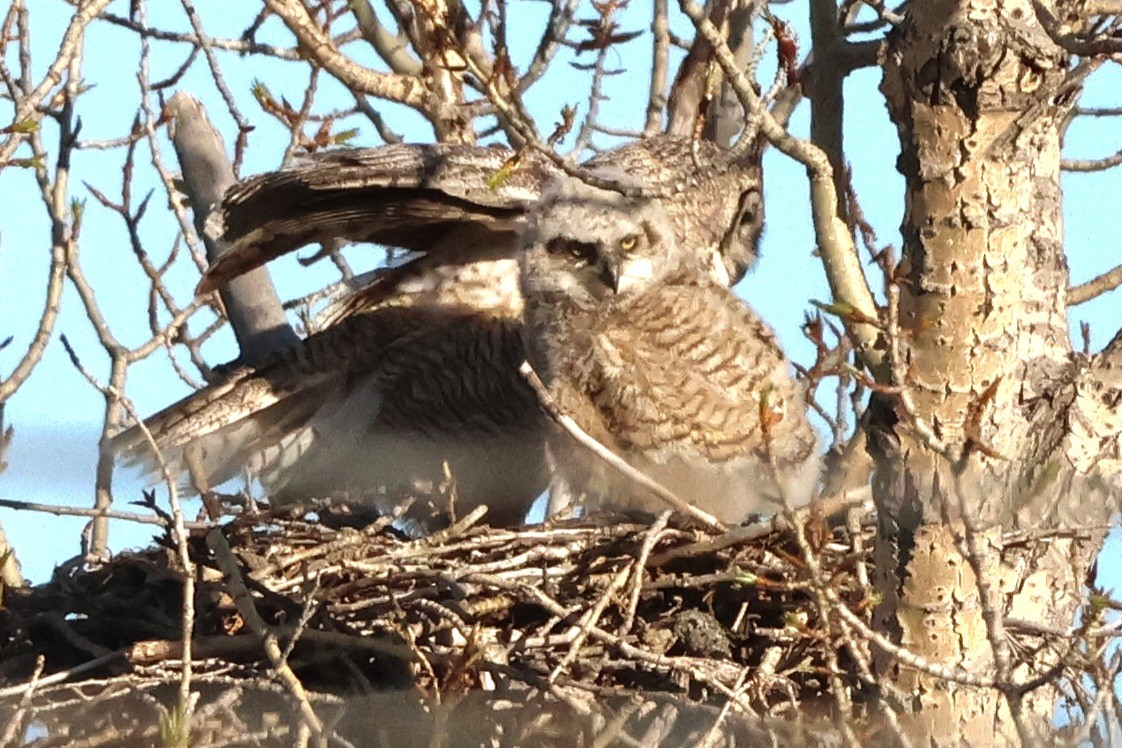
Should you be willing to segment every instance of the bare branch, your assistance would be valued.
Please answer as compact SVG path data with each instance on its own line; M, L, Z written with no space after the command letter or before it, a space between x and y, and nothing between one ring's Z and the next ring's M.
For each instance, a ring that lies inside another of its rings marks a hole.
M218 565L223 574L237 607L250 629L262 639L267 655L279 678L299 704L303 721L312 732L317 746L326 746L323 724L309 703L308 696L302 684L291 669L282 653L278 638L257 612L253 598L246 587L236 560L221 530L216 528L207 534L207 545L215 556Z
M32 502L10 499L0 499L0 507L21 511L39 512L56 516L69 516L95 518L102 517L141 524L154 525L167 529L170 525L166 519L156 514L146 514L98 508L88 509L41 502ZM203 522L186 521L184 525L186 529L197 530L209 529L213 526Z
M1103 171L1122 164L1122 148L1119 151L1109 156L1098 159L1063 159L1060 167L1066 171L1077 172L1088 172Z
M1038 20L1045 31L1054 42L1069 53L1085 57L1106 56L1122 53L1122 37L1102 34L1089 38L1080 34L1065 32L1061 22L1041 0L1033 0L1033 6ZM1115 15L1112 11L1106 15ZM1104 6L1112 3L1103 3Z
M296 48L278 46L259 43L254 41L214 38L209 38L208 42L211 48L245 54L261 55L296 62L303 59ZM172 32L139 24L132 20L109 13L101 15L101 20L134 32L141 37L187 44L197 49L201 46L199 38L193 34Z
M1069 307L1082 304L1119 287L1122 283L1122 264L1088 281L1069 288L1067 292L1067 302Z
M427 115L431 120L452 119L457 113L453 103L444 101L427 89L419 77L406 75L382 73L363 67L342 53L312 18L300 0L265 0L266 6L278 16L293 33L311 56L326 70L352 90L410 106Z
M64 72L68 69L75 55L80 55L81 46L85 31L89 23L101 13L111 0L90 0L79 7L72 17L64 34L58 51L39 84L18 101L13 123L23 123L41 118L40 107L53 89L62 81ZM17 132L11 136L0 148L0 166L8 162L15 149L23 139Z

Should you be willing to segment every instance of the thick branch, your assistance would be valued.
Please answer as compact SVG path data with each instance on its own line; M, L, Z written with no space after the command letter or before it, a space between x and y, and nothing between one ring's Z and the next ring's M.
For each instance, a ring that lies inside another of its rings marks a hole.
M196 231L205 244L208 260L213 264L225 249L222 243L208 235L203 229L212 208L220 203L223 193L237 181L220 136L208 119L200 102L189 94L181 92L171 98L167 105L167 112L172 119L172 141L180 162L185 190L193 209ZM266 269L262 267L230 281L220 292L232 327L239 343L242 361L251 365L261 364L271 353L296 344L299 338L288 322L277 294Z
M362 33L363 37L394 72L404 75L412 76L419 75L422 71L422 66L411 53L407 44L407 38L402 34L393 33L381 23L368 0L351 0L350 8Z
M825 62L816 66L807 93L811 101L811 140L826 153L834 170L835 184L840 194L844 192L845 169L842 130L843 108L842 83L846 72L831 64L843 42L837 22L837 12L834 0L812 0L810 4L810 18L813 47L816 59ZM844 211L844 205L839 201L839 210Z

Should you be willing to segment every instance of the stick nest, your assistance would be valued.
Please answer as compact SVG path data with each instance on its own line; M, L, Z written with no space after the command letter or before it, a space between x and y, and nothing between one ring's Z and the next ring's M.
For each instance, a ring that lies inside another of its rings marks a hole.
M333 508L314 521L244 514L214 531L193 533L191 545L197 579L193 690L200 696L190 726L191 745L287 745L306 732L298 702L315 710L336 744L437 745L691 745L707 738L716 746L738 734L785 734L808 729L807 711L828 689L825 653L839 644L819 621L810 577L792 533L773 521L719 535L662 516L656 520L598 516L503 531L468 520L428 537L410 539L384 518L369 523ZM40 745L151 745L172 728L182 654L182 576L170 536L141 552L124 554L93 568L76 563L59 569L47 585L6 591L0 622L0 676L6 684L0 720L39 725ZM870 520L853 509L846 524L811 516L806 530L828 583L855 612L865 609ZM262 646L271 634L283 652L279 668ZM298 679L308 694L294 693L282 670Z

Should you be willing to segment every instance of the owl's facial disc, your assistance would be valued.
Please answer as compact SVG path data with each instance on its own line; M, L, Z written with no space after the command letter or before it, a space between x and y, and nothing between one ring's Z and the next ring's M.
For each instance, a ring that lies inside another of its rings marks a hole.
M649 253L648 237L641 233L627 234L614 243L608 244L599 241L587 242L569 238L556 238L546 246L551 255L563 259L570 271L594 298L602 299L612 295L624 294L645 287L655 276L655 264Z

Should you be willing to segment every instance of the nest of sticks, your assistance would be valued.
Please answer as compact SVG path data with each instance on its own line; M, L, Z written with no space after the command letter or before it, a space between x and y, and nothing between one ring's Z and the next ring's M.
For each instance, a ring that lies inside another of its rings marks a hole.
M198 700L189 726L190 745L290 745L309 734L331 745L643 745L744 744L744 735L802 742L813 736L813 708L829 690L828 651L849 668L834 633L823 626L814 601L823 581L852 611L866 611L872 523L868 507L851 507L832 516L810 507L798 535L782 516L720 534L682 522L668 513L655 519L595 516L510 530L492 529L472 516L437 534L411 539L386 518L368 519L337 507L298 519L243 513L216 529L192 531L189 543L195 574L192 690ZM170 531L151 548L92 567L79 563L59 568L49 584L6 591L0 619L0 730L34 745L160 745L174 730L183 659L184 578ZM805 558L811 550L820 569L812 575Z

